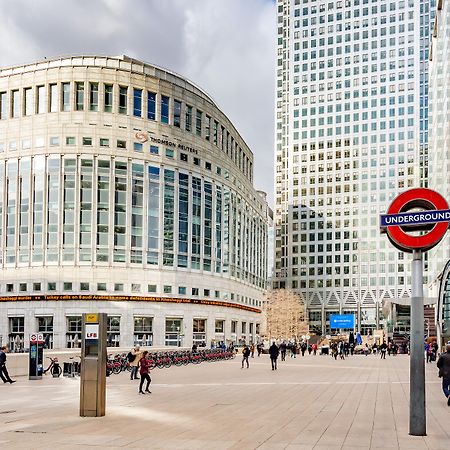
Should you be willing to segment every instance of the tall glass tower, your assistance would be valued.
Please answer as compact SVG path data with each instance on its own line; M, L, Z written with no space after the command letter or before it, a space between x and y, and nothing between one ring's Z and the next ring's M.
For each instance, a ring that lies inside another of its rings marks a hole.
M409 259L393 248L379 231L379 217L398 193L426 182L427 138L428 42L434 5L432 1L394 0L277 0L277 33L275 163L275 288L290 288L302 293L307 305L311 324L323 333L329 331L329 314L351 312L357 314L358 329L367 334L383 323L381 308L383 301L404 302L410 297Z

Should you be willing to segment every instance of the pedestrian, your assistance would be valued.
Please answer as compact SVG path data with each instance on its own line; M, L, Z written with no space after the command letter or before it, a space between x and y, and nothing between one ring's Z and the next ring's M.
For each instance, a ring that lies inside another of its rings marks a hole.
M280 344L279 349L279 350L281 354L281 361L285 361L287 348L286 344L284 341Z
M336 343L332 343L331 346L332 356L333 356L335 360L337 360L338 352L338 348Z
M317 352L317 350L318 348L316 343L315 342L312 346L313 355L316 356Z
M244 347L242 351L243 356L242 363L242 370L244 367L244 362L246 362L247 366L248 369L249 367L249 361L248 359L250 355L250 350L248 346L246 345L244 345Z
M251 358L254 358L254 355L255 347L253 343L251 343L250 348Z
M279 349L277 345L275 343L275 341L274 341L269 349L269 353L271 361L272 369L273 370L277 370L277 360L279 353Z
M263 344L262 343L258 343L257 346L257 350L258 356L259 358L262 352L263 346Z
M307 345L306 342L302 342L300 346L300 350L301 352L303 358L307 349Z
M341 341L339 344L339 353L340 359L345 360L345 347L344 342Z
M439 358L437 364L438 369L439 367L439 375L442 379L442 387L444 394L447 398L447 405L450 406L450 342L446 346L446 353L442 353Z
M391 340L388 344L387 350L388 356L391 356L392 348L392 342Z
M132 369L130 374L130 378L131 380L140 378L137 376L138 372L139 362L142 357L143 353L140 351L140 347L141 346L137 345L128 353L127 357L129 364L130 365Z
M6 355L7 351L7 347L3 346L0 350L0 376L3 382L12 384L16 382L16 380L11 380L6 367L6 361L7 357Z
M381 359L386 359L386 352L388 347L385 341L384 340L380 347Z
M138 364L140 375L141 375L140 380L139 390L139 394L151 393L150 389L149 391L149 386L151 382L151 379L149 374L150 368L150 361L147 359L148 351L144 351L143 353L142 351L141 357L139 360L139 366ZM147 381L145 392L142 389L145 381Z
M291 358L296 358L297 350L297 348L296 343L293 343L291 347Z

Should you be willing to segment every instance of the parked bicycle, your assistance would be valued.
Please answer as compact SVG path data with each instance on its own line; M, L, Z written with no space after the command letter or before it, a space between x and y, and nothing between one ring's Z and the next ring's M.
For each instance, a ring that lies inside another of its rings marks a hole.
M46 357L46 359L50 359L51 362L47 368L43 370L43 373L46 374L49 372L51 373L53 377L60 377L62 373L62 369L60 365L57 357L53 358L49 357Z

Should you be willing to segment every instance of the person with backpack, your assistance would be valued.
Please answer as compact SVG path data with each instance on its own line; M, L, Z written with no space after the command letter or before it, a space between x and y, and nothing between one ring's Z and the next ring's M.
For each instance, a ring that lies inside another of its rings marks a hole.
M250 350L248 346L246 345L244 345L244 347L242 351L243 356L242 363L242 370L244 367L244 362L246 362L247 366L248 369L249 367L249 361L248 359L250 355Z
M138 370L139 362L143 355L141 351L140 352L140 347L141 346L137 345L127 354L127 359L129 363L129 364L132 368L130 375L131 380L140 378L137 376Z

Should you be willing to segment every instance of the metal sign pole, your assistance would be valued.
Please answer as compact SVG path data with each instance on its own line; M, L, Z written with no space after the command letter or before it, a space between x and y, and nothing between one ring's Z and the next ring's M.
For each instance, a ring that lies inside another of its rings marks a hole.
M423 290L423 275L422 254L422 250L414 250L412 264L412 282L411 305L411 323L410 346L410 411L409 434L416 436L426 436L425 385L424 335L424 313Z

